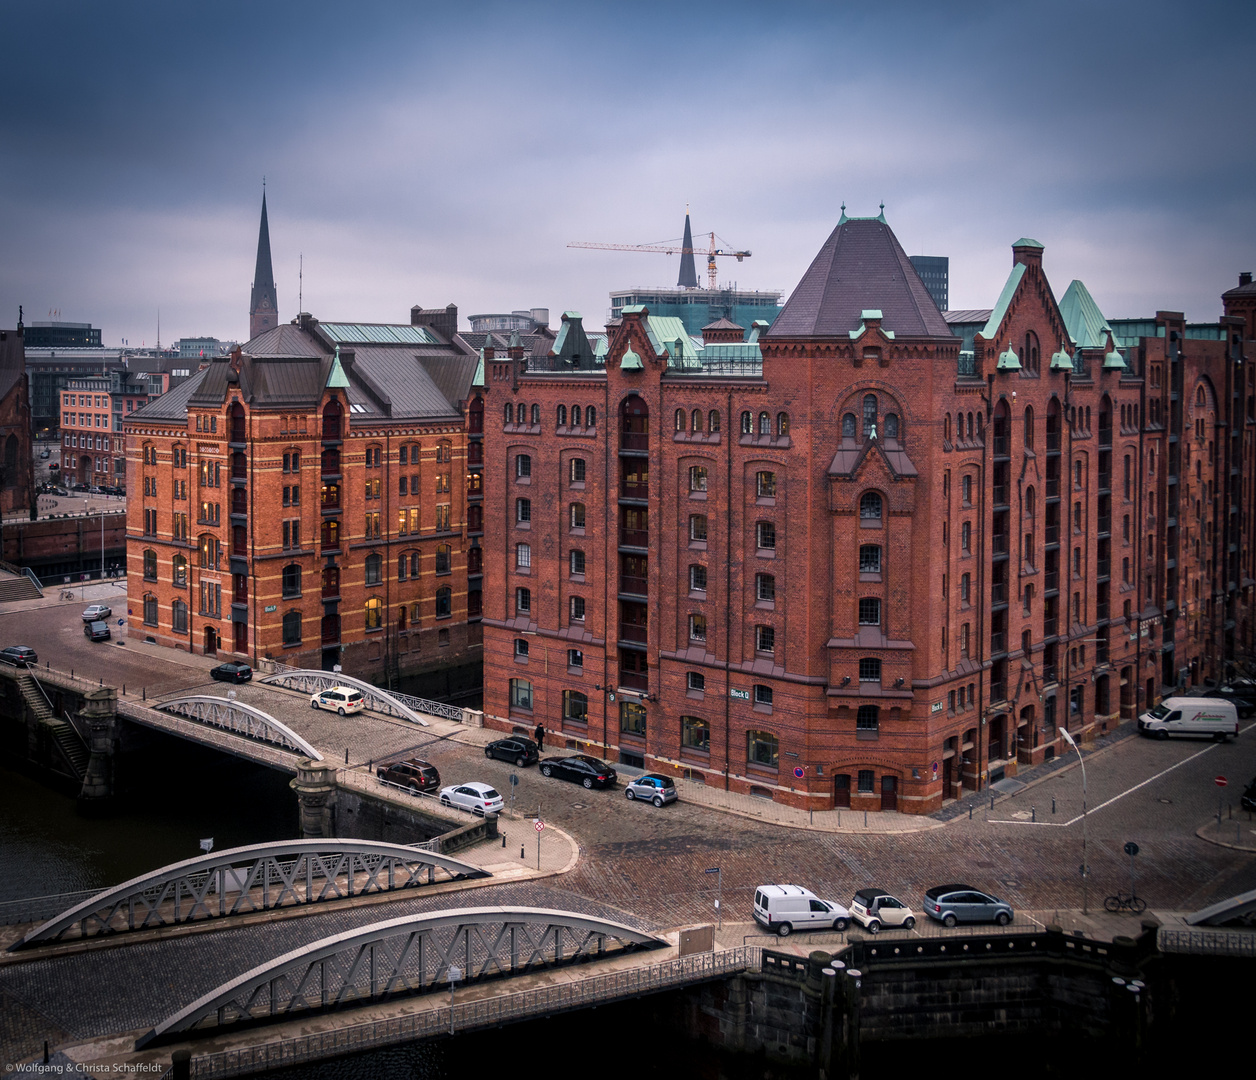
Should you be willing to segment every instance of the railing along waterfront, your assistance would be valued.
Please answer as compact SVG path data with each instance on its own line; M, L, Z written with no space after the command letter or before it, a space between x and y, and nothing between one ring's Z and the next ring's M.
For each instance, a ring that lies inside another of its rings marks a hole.
M1161 928L1158 933L1158 947L1165 953L1234 957L1256 959L1256 933L1250 931L1228 930L1203 930L1199 929L1183 930Z
M455 1004L451 1010L448 1006L252 1046L193 1057L191 1075L198 1078L246 1075L454 1032L480 1029L533 1017L584 1008L726 976L760 967L762 950L754 945L703 954L595 976L585 979Z

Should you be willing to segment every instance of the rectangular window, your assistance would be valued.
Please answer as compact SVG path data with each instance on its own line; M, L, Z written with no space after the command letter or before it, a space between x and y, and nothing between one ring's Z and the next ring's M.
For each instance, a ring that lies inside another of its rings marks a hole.
M861 658L859 662L859 678L861 682L880 682L882 675L882 661L878 658Z
M583 654L581 650L577 649L567 649L568 667L583 668Z
M581 458L573 458L570 462L570 481L573 483L583 483L585 480L586 461Z
M451 511L450 505L446 504L441 504L436 507L436 530L439 532L446 532L450 531Z
M707 588L707 568L703 565L690 565L689 572L689 587L691 591L701 591L705 592Z
M646 708L637 702L624 700L620 704L620 732L642 736L646 734Z
M860 550L860 564L859 568L861 573L881 573L881 548L877 545L861 545Z
M525 614L530 613L531 607L531 597L530 590L525 587L516 588L516 614Z
M694 716L681 716L681 744L684 748L704 752L709 752L710 746L710 727L706 721Z
M530 523L531 519L531 503L529 499L524 498L516 499L516 523Z
M875 778L873 770L860 770L858 773L858 791L862 794L872 794L874 791L874 786Z
M756 588L756 600L762 602L774 602L775 598L775 579L773 575L763 574L757 574L755 578Z
M774 522L761 521L756 524L756 544L759 549L774 550L776 546L776 535Z
M519 568L530 568L531 564L531 552L530 545L525 543L516 544L516 566Z
M689 614L689 636L691 640L699 642L705 642L707 634L707 625L705 616L700 614Z
M705 492L707 489L707 469L702 466L691 466L689 469L689 490L692 492Z
M770 733L759 731L747 731L747 759L749 763L759 766L776 769L779 765L779 746L777 738Z
M705 677L703 673L691 671L687 673L687 689L695 691L705 691Z
M774 498L776 495L776 473L769 471L761 471L756 474L756 491L758 497L769 498Z
M705 542L707 539L708 524L706 515L696 515L690 515L689 522L689 536L691 541L698 541Z
M571 505L570 510L571 529L585 529L585 508L584 504L576 503Z
M521 679L510 679L510 707L531 711L533 705L532 685L529 681Z
M755 627L755 647L757 651L770 653L774 651L774 627L760 625Z
M570 597L570 617L572 622L582 622L585 618L585 599L582 597Z
M758 705L766 705L771 706L773 703L773 689L767 685L759 684L754 685L754 703Z
M881 626L881 601L877 598L860 598L859 603L859 624L869 626Z
M572 575L580 576L585 574L585 553L580 550L573 550L569 552L570 570Z

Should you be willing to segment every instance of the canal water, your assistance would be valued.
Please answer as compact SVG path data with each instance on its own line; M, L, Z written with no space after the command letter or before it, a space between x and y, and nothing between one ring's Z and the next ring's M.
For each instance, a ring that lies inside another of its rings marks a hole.
M176 861L199 855L201 839L212 838L216 849L299 836L297 799L288 786L289 775L169 737L155 735L141 747L118 757L120 793L108 815L90 817L79 812L74 788L0 764L0 901L105 887Z

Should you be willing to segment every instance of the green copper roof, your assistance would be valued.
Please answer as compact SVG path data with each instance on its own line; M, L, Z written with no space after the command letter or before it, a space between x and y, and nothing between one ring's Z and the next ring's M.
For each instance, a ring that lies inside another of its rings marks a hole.
M702 366L695 346L687 331L681 318L673 316L652 316L646 317L645 326L656 355L661 357L666 350L670 357L669 367L673 369L687 369L700 370Z
M622 357L621 364L621 370L628 371L640 371L645 369L640 355L630 348Z
M620 310L622 315L637 314L645 314L647 309L644 305L638 304L634 305L626 306Z
M1020 370L1022 366L1018 356L1014 349L1009 345L1008 349L999 355L996 367L1000 371Z
M1125 359L1119 351L1114 348L1106 354L1103 366L1104 370L1125 369L1126 365Z
M1106 348L1111 328L1091 295L1080 280L1073 280L1058 305L1068 333L1079 348L1088 349Z
M1026 271L1026 265L1018 262L1013 268L981 334L988 340L995 336L1006 315L1011 301Z
M1023 237L1012 244L1013 248L1024 247L1040 249L1044 248L1043 244L1033 239Z
M485 384L485 368L484 349L482 348L479 353L479 358L477 366L471 382L472 387L483 387Z
M1066 347L1067 343L1061 342L1060 350L1052 354L1050 362L1050 370L1061 371L1071 371L1073 368L1072 358Z
M866 331L866 325L869 320L881 320L883 316L881 309L863 309L861 312L861 324L859 329L850 331L849 336L852 341L858 338ZM893 331L886 330L881 327L881 333L887 338L893 340L895 335Z
M350 383L340 363L340 348L337 344L333 361L326 385L326 389L350 389Z
M865 220L874 220L883 223L887 223L884 214L884 205L883 201L880 205L880 211L878 215L874 217L854 217L846 215L846 207L845 203L841 203L841 215L838 224L840 225L848 221Z

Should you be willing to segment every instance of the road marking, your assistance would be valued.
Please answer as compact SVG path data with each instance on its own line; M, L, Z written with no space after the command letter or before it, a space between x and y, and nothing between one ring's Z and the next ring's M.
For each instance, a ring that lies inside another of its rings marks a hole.
M1085 816L1092 815L1180 767L1215 749L1224 744L1215 742L1202 750L1133 786L1093 808L1088 808ZM1065 822L1039 822L1009 819L999 819L992 823L999 823L1046 827L1056 827L1067 828L1081 821L1083 816L1079 814Z

